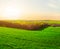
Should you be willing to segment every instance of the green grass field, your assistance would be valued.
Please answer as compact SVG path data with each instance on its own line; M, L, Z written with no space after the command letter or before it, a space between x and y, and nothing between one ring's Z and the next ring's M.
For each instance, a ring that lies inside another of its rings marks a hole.
M34 31L28 30L16 29L3 27L0 27L0 49L60 49L60 27L50 27L43 29L45 30L40 30Z

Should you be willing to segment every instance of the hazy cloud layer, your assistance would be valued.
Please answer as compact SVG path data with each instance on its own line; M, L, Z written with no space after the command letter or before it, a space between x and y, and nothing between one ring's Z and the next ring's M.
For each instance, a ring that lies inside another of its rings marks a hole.
M60 8L60 0L49 0L48 6L52 8Z

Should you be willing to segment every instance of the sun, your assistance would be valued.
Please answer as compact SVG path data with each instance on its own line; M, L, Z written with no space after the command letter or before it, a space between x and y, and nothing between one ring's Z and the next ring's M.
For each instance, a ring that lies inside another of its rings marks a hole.
M19 19L20 14L21 16L22 11L20 9L11 7L7 7L4 11L4 15L3 13L4 16L2 16L6 19Z

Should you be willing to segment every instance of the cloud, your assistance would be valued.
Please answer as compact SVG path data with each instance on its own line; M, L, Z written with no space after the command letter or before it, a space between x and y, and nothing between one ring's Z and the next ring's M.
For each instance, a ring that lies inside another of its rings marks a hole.
M56 3L56 0L50 0L50 2Z
M52 8L58 8L57 5L53 4L54 3L49 3L48 6Z
M58 4L56 3L59 3L55 0L49 0L48 6L52 8L58 8Z

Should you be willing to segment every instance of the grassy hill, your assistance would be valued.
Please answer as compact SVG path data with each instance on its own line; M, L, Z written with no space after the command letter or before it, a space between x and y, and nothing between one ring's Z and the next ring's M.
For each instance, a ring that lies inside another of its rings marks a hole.
M50 21L47 20L43 21L44 20L40 21L36 20L38 21L25 21L21 20L23 21L19 20L21 21L15 20L7 20L3 21L5 20L0 20L0 26L4 27L15 28L28 30L37 30L41 29L41 30L45 28L50 26L51 27L60 27L60 21L54 21L50 20ZM58 23L57 24L57 22L58 22Z
M32 31L28 30L16 29L3 27L0 27L0 49L60 49L60 27L50 27L46 28L43 30Z

